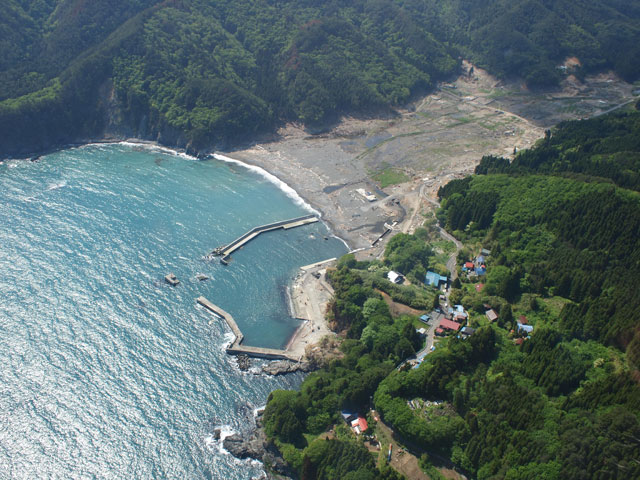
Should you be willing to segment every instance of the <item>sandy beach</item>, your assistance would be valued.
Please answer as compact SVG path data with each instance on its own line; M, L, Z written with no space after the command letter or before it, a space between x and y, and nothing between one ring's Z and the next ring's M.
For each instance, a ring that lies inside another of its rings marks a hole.
M290 287L290 293L294 314L297 318L304 319L304 323L293 335L287 346L288 352L299 358L303 357L308 346L317 344L323 337L334 334L329 329L325 320L326 308L333 294L333 290L326 280L325 275L327 268L336 262L328 262L318 266L304 267L299 271Z

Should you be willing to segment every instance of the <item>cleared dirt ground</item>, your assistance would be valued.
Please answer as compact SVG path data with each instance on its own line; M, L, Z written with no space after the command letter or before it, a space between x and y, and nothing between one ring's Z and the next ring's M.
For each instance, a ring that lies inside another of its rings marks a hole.
M292 186L312 205L323 213L323 217L333 228L335 233L346 240L352 248L366 248L385 230L384 224L399 223L394 228L409 231L423 219L418 213L427 206L426 197L434 198L438 187L452 179L471 173L482 156L488 154L511 156L514 150L529 147L544 135L544 130L562 120L593 116L634 99L633 91L637 88L618 79L611 73L587 78L583 84L570 75L555 91L532 92L516 82L502 82L465 62L462 75L453 83L441 84L435 91L403 109L382 118L367 119L347 117L327 133L312 136L298 125L289 125L279 131L277 136L247 149L230 152L230 156L264 168ZM402 183L381 189L375 178L381 172ZM358 189L375 194L378 200L371 203L362 196Z

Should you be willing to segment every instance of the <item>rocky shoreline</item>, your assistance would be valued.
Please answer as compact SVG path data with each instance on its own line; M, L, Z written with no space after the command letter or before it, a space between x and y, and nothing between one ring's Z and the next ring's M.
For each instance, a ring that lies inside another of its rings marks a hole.
M239 459L245 459L249 458L257 460L263 463L268 478L282 480L291 480L296 478L295 473L290 468L284 460L275 445L269 442L262 427L262 418L260 413L256 420L256 428L246 438L237 433L224 438L223 442L223 446L230 454Z

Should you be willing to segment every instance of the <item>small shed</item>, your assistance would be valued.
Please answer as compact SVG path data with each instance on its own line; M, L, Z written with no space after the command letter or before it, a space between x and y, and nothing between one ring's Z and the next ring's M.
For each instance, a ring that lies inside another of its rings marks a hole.
M431 320L431 317L428 315L426 314L421 316L420 315L419 320L422 322L426 324L427 323Z
M491 255L491 251L487 249L483 248L481 251L481 255L485 257L487 257Z
M475 333L475 329L471 327L465 326L460 331L462 335L469 336Z
M402 283L404 279L403 275L397 272L393 271L389 271L387 275L387 278L393 283L398 284Z
M357 418L357 414L347 411L343 411L342 410L341 415L343 419L346 423L351 424L352 421Z
M485 314L488 319L492 322L498 319L498 314L493 309L489 309Z
M418 328L420 329L416 329L416 331L419 335L424 336L426 336L426 329L424 328Z
M435 335L441 336L444 335L444 330L441 328L436 328L435 333Z

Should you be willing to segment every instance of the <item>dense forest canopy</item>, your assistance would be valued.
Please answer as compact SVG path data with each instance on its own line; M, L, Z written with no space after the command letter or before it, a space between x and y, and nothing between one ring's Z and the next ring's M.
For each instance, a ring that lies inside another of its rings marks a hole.
M345 334L341 356L306 378L299 392L274 392L265 411L265 430L292 466L304 479L333 479L342 462L364 478L393 478L386 460L380 457L374 467L361 440L348 432L339 412L346 409L368 416L371 431L376 432L379 424L370 410L373 405L381 419L417 455L432 478L438 478L430 459L448 458L469 477L481 479L640 479L640 201L633 175L639 174L633 138L638 138L640 112L629 111L590 120L564 123L549 133L533 149L521 152L512 160L486 156L474 176L452 181L438 191L442 206L437 219L466 244L456 257L460 265L487 249L486 275L461 275L452 285L449 302L463 304L474 332L471 336L452 334L440 340L435 350L415 369L402 362L425 343L412 335L421 322L410 315L393 316L381 294L428 312L438 302L436 289L421 284L425 269L435 269L437 229L420 229L413 235L398 234L388 242L383 261L359 262L352 255L343 257L328 277L336 292L328 314L333 326ZM389 269L400 269L410 275L412 286L393 286L384 276ZM318 434L332 427L336 437L329 442ZM486 316L487 305L498 312L495 322Z
M568 56L576 56L581 62L576 75L611 67L627 80L637 79L640 69L640 1L602 0L585 1L503 0L357 0L353 1L275 0L126 0L117 2L72 0L0 0L0 144L4 153L32 150L100 133L105 127L109 88L114 87L120 108L117 120L133 135L154 138L199 148L265 131L283 120L297 120L314 127L345 111L368 111L405 103L412 95L431 87L435 82L457 72L460 58L468 58L499 76L519 76L532 86L557 84L563 73L556 67Z

